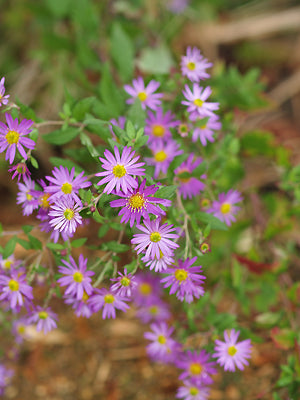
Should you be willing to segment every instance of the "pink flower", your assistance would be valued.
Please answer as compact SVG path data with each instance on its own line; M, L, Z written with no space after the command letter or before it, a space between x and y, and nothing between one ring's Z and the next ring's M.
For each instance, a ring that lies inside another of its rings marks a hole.
M161 102L160 97L161 99L163 95L160 93L154 93L160 85L160 83L153 80L150 81L146 88L142 77L137 78L132 81L133 87L129 85L125 85L124 88L125 90L132 98L125 101L129 104L133 104L137 97L141 102L142 109L146 109L146 107L156 110L160 106Z
M194 82L198 82L209 77L210 76L205 70L214 64L208 62L208 60L204 58L201 54L199 49L195 47L187 47L187 51L185 56L182 56L181 63L181 67L182 75L187 77L190 80Z
M92 295L88 301L88 303L92 308L93 311L96 312L103 308L102 315L102 319L111 318L116 318L116 309L122 310L124 312L130 307L126 303L128 300L128 298L120 296L120 295L106 289L102 288L103 289L95 289L95 294Z
M196 112L200 117L214 116L213 111L219 109L219 104L206 101L212 92L211 88L209 87L204 88L199 86L196 82L193 85L193 92L188 85L185 85L185 89L182 94L185 96L186 100L182 101L182 104L188 106L187 111L190 113Z
M17 149L23 158L27 161L27 155L23 147L23 146L32 150L35 146L35 142L29 138L25 137L33 130L30 128L34 121L23 119L19 124L17 118L13 119L10 115L6 113L5 115L6 117L7 125L6 125L0 121L0 153L7 149L6 155L5 159L10 161L9 162L11 165L15 157L16 149Z
M170 129L176 127L180 122L179 120L175 120L176 116L171 113L171 111L167 111L164 115L162 108L158 108L156 111L156 114L150 111L148 113L148 118L146 119L145 134L149 136L149 143L156 141L165 141L171 138L172 136Z
M55 203L51 205L51 208L49 214L50 217L54 217L48 222L54 230L58 230L63 233L65 233L69 236L73 234L76 231L77 225L82 224L82 217L78 214L82 207L81 204L77 203L70 197L65 198L57 199Z
M193 196L197 196L200 192L204 190L205 184L201 181L195 177L183 177L177 176L184 173L188 173L190 174L201 164L202 160L201 158L198 158L193 161L194 155L195 154L191 153L186 161L183 162L179 167L174 170L174 173L177 175L176 178L181 183L178 189L180 194L181 194L185 200L187 197L191 199ZM201 178L204 179L206 178L206 175L202 175Z
M0 81L0 106L8 104L8 98L11 96L9 95L4 95L5 93L5 87L4 85L5 81L5 77L2 77Z
M221 193L218 200L213 201L212 206L206 212L211 213L227 225L230 226L232 222L236 220L234 214L236 214L240 208L240 207L234 205L242 200L242 196L238 191L230 189L227 193Z
M236 332L233 328L230 332L224 331L224 336L225 342L218 340L215 341L215 352L212 356L217 358L217 363L224 367L224 371L228 370L234 372L236 368L243 370L245 365L249 364L246 358L250 358L250 355L252 347L250 339L245 340L237 343L237 341L240 331Z
M98 185L107 184L103 191L103 192L108 194L112 192L114 188L118 191L122 190L125 195L133 188L137 188L138 184L132 175L140 176L144 174L145 169L141 168L145 163L136 163L140 156L134 157L135 151L131 151L131 147L124 147L121 157L118 147L115 145L114 152L114 156L109 150L105 150L104 155L106 159L98 157L102 163L102 168L106 170L106 171L95 174L97 176L105 176L98 183Z

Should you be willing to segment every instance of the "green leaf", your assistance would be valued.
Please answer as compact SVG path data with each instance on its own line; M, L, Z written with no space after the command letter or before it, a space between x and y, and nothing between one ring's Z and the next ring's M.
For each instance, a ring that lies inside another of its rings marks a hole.
M162 43L155 48L146 48L142 51L140 56L137 62L138 66L143 72L153 74L169 74L171 68L174 64L173 58L168 46Z
M128 113L128 120L130 120L135 126L140 127L144 127L145 125L146 112L143 109L141 105L141 101L138 99L136 99L132 105L130 107Z
M124 81L128 81L132 78L134 66L134 48L132 43L129 37L122 27L119 23L114 23L113 25L111 39L111 52L112 58L116 65L119 71L120 75Z
M32 165L35 169L38 169L39 167L37 160L31 155L30 157L30 161Z
M228 229L227 225L211 214L203 212L196 212L195 215L199 221L203 222L207 224L210 224L212 229L220 230L224 230L224 231L228 230Z
M161 188L155 193L155 197L163 198L165 199L169 199L173 197L176 191L177 187L176 185L169 185L171 186L166 186Z
M51 250L53 250L57 251L65 249L65 248L62 244L56 243L47 243L46 246L48 248Z
M8 257L13 254L17 241L17 237L15 236L13 236L6 244L4 248L3 255L2 253L3 259L9 258Z
M27 250L31 249L32 248L30 242L27 241L23 239L19 238L17 238L17 243L18 243L24 248Z
M80 135L80 140L82 144L83 145L87 148L89 152L92 157L98 158L100 154L94 146L91 140L88 135L84 134L86 133L81 132Z
M130 247L129 246L125 244L121 244L116 241L111 241L109 242L103 243L102 247L106 250L109 250L117 253L124 252L130 249Z
M28 233L28 238L33 249L40 250L42 250L42 242L40 240L33 236L29 234Z
M33 228L33 226L29 225L25 225L22 227L22 231L23 230L25 234L27 234L31 232Z
M81 238L71 241L71 246L75 248L81 247L87 240L87 238Z
M113 80L111 72L107 63L103 68L102 73L102 80L101 78L99 89L101 97L110 112L110 118L117 117L123 113L125 103L123 99L120 91L115 84Z
M97 208L96 210L93 214L93 217L96 222L101 223L103 223L107 220L102 216L101 216Z
M95 102L96 98L94 97L90 97L77 101L72 110L72 116L78 121L79 121L83 120L88 112L90 112Z
M68 127L65 129L61 129L53 131L50 133L43 135L42 136L44 140L48 143L56 145L62 145L67 143L71 141L78 135L80 131L78 128L72 127Z
M104 224L106 225L103 225L99 228L98 233L98 237L100 238L104 237L110 228L108 224Z

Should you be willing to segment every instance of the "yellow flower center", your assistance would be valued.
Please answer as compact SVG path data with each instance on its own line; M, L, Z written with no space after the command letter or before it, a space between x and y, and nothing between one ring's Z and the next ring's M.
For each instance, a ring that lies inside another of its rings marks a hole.
M39 199L40 204L42 208L47 209L50 207L50 203L49 203L48 199L50 195L50 194L47 193L47 194L42 195Z
M167 340L165 336L161 335L159 335L157 339L157 341L161 344L165 344Z
M8 131L5 137L9 145L16 144L19 142L19 138L20 136L18 132L11 130L9 131Z
M144 206L146 201L145 202L144 196L139 193L132 195L128 200L128 202L130 206L131 209L141 211L141 210Z
M70 183L66 182L62 185L61 189L64 194L68 194L72 193L72 185Z
M220 208L221 212L224 214L225 214L229 213L231 209L231 205L228 203L223 203Z
M161 125L157 124L159 125L154 124L152 130L152 134L157 137L163 137L165 132L165 128Z
M197 65L193 62L189 62L187 65L187 68L190 70L194 70L196 66Z
M26 170L26 165L24 164L18 164L17 168L17 172L21 174L24 174Z
M228 355L233 356L236 354L237 350L235 346L230 346L230 348L229 346L227 350L228 354Z
M146 296L151 294L152 292L152 288L150 284L146 283L142 283L139 287L139 289L140 293Z
M202 107L202 106L204 102L205 101L203 101L200 99L196 99L195 98L194 103L197 107Z
M89 299L89 295L85 292L83 292L82 301L85 302Z
M142 103L144 101L147 99L147 94L145 92L141 92L139 94L138 92L138 97Z
M104 302L108 304L112 304L115 300L114 296L112 294L108 294L104 296Z
M152 232L150 236L150 241L155 242L155 243L160 241L161 240L161 236L159 232Z
M124 166L122 165L117 164L113 169L113 171L112 171L115 177L119 178L123 177L126 173L126 170Z
M68 220L72 220L74 216L74 211L72 209L68 208L64 211L64 217Z
M195 387L191 387L189 391L190 393L190 395L195 396L199 393L199 390Z
M209 199L205 199L205 198L201 200L201 207L206 208L210 206L210 201Z
M26 199L29 201L33 199L33 197L28 191L26 194Z
M192 363L190 366L189 370L192 375L199 375L201 373L203 368L202 367L200 363Z
M3 268L6 269L10 269L12 264L13 264L13 261L9 260L5 260L3 264Z
M162 162L166 160L167 159L167 155L165 151L162 150L158 152L154 155L155 160L158 162Z
M48 317L48 313L45 311L40 311L38 314L39 318L43 320L47 319Z
M73 278L75 282L80 283L83 281L83 275L82 273L77 271L77 273L76 271L73 275Z
M184 269L177 269L175 272L175 276L176 280L180 281L181 282L186 280L188 276L187 270L186 272Z
M200 248L202 252L207 252L210 248L208 244L206 243L202 243L204 244L201 244Z
M179 130L181 133L185 133L188 132L188 128L186 124L180 124L179 126Z
M151 306L149 309L150 314L155 315L158 313L158 307L156 306Z
M8 286L11 291L18 291L19 289L19 282L16 282L18 281L12 279L12 280L9 281Z
M129 286L131 281L130 280L130 279L126 277L122 277L122 279L120 281L121 285L125 287Z
M21 335L23 335L25 332L25 326L23 325L19 325L17 328L17 332Z

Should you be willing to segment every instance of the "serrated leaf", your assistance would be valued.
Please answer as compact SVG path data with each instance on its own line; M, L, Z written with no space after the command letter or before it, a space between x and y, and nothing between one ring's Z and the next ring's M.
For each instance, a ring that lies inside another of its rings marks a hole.
M96 99L95 97L90 97L77 101L72 110L72 116L78 121L79 121L83 120L88 112L90 112L93 106Z
M176 185L169 185L171 186L166 186L161 188L155 193L155 197L161 198L168 199L172 198L176 191L177 187Z
M67 127L67 128L63 130L63 129L56 130L44 135L42 135L43 139L48 143L56 145L62 145L67 143L71 141L78 135L80 131L78 128L74 127Z

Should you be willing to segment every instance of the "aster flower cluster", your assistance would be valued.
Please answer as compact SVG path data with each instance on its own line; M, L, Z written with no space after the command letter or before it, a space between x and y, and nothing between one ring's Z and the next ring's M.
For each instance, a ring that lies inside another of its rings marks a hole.
M206 277L190 242L189 227L192 221L185 206L188 200L195 200L195 206L207 187L204 160L193 151L186 154L185 143L194 149L199 138L202 147L215 140L214 133L222 127L215 112L219 109L219 104L210 100L212 89L199 83L210 77L206 70L213 65L203 57L198 49L189 47L181 60L181 70L184 83L182 105L186 107L180 119L170 110L163 94L157 91L161 84L153 79L146 85L141 75L123 88L130 97L126 104L139 104L145 115L145 134L148 138L141 158L135 138L125 144L118 132L126 131L128 124L125 116L110 120L107 131L111 133L111 150L106 149L99 158L101 170L87 177L83 171L75 175L75 167L69 168L62 166L56 167L43 179L36 181L32 178L26 162L30 160L36 143L29 137L33 128L33 121L24 119L20 122L6 113L6 124L0 122L0 152L6 151L6 160L12 165L16 157L21 158L9 170L18 181L17 205L21 205L24 217L35 213L41 231L50 234L50 240L59 246L53 249L56 259L59 253L55 250L63 248L57 271L45 274L52 282L49 296L42 306L35 304L32 283L37 276L36 270L41 259L27 270L23 263L11 256L4 259L0 255L0 300L5 310L11 310L14 314L25 313L14 320L13 331L16 342L21 343L26 337L27 325L32 325L45 334L57 327L58 315L47 305L56 289L63 295L63 301L74 310L75 316L88 318L99 311L103 319L116 318L117 312L126 312L131 302L139 319L150 326L144 335L147 342L146 352L152 360L175 365L181 372L179 377L183 382L177 393L177 397L188 400L200 400L208 398L212 377L216 372L216 362L212 361L211 356L226 370L242 369L250 356L251 345L249 340L237 342L239 331L224 332L225 342L216 341L215 352L212 356L204 349L197 351L188 350L176 339L175 330L171 323L172 315L170 306L165 300L166 294L175 295L177 300L189 304L205 295L204 282ZM110 218L117 218L121 232L118 245L125 246L121 243L123 232L131 232L130 243L137 259L134 266L129 264L119 271L117 251L112 246L105 261L100 258L89 268L87 258L81 253L76 261L71 252L72 244L70 240L84 222L98 214L110 227ZM236 204L243 200L238 191L230 189L227 193L221 193L217 200L212 199L206 211L228 225L235 221L235 215L239 209ZM171 195L163 195L169 175L171 176L178 209L173 213ZM3 78L0 82L0 105L8 103ZM211 247L205 242L200 240L203 255ZM138 265L146 270L137 272ZM102 195L105 200L102 207L100 200ZM88 193L88 201L82 193ZM107 285L101 284L105 280L109 281ZM60 247L59 240L65 244Z

